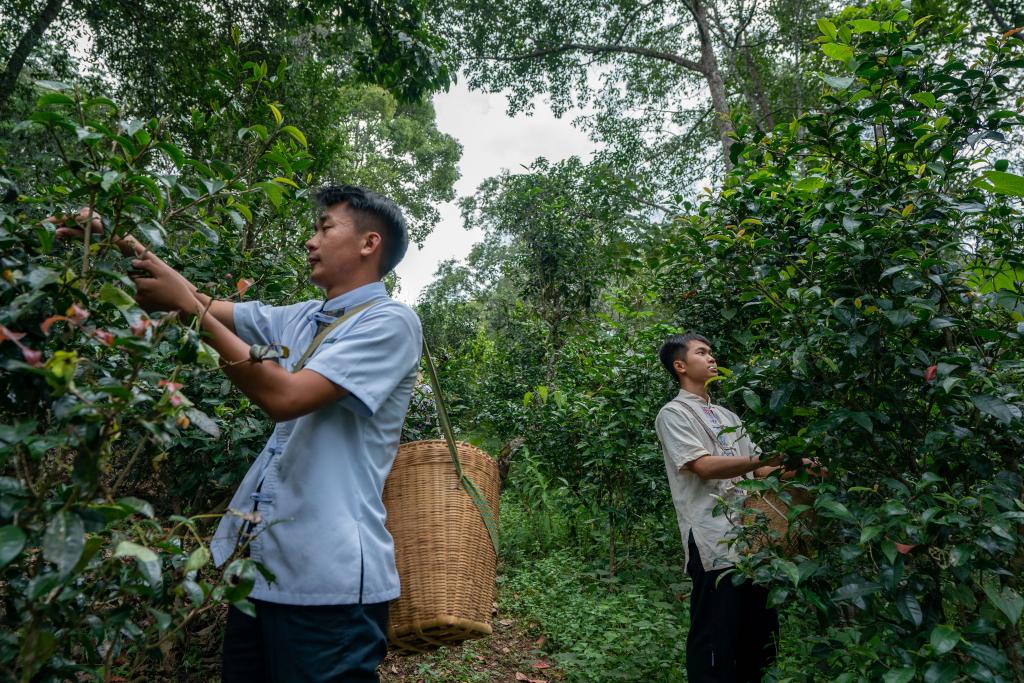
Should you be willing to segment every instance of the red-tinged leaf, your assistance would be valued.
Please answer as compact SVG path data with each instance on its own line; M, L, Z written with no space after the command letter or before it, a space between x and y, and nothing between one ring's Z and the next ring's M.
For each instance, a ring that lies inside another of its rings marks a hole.
M146 318L142 318L137 322L131 325L130 326L130 330L133 336L140 338L144 338L146 334L146 330L150 327L151 323L150 319Z
M924 379L926 383L931 383L936 379L937 373L937 366L933 364L927 368L924 374Z
M114 335L105 330L97 329L92 332L94 338L105 346L112 346L115 340Z
M12 341L16 343L25 336L25 333L12 331L0 324L0 342L7 340Z
M89 312L77 304L73 304L67 309L66 314L73 323L81 323L89 317Z
M532 665L532 668L541 670L545 669L550 668L550 665L546 662L542 660L539 660Z
M157 386L164 388L169 392L173 393L178 391L184 386L180 383L174 382L164 379L160 379Z
M917 544L910 544L894 543L896 550L900 553L905 555L912 551L913 549L917 547Z
M516 672L515 675L515 680L518 681L530 681L529 677L524 674L520 672Z
M236 289L238 293L240 298L244 298L246 291L254 284L254 280L246 278L240 278L236 283Z
M182 397L180 393L174 392L176 393L171 394L170 399L169 399L172 406L176 407L180 405L182 401Z
M1017 27L1011 29L1007 31L1002 34L1004 38L1008 38L1018 33L1019 32L1024 31L1024 27Z
M545 635L541 635L541 636L533 642L536 647L540 647L544 645L546 641L546 637Z
M42 352L22 346L20 346L24 361L33 367L40 367L42 364Z
M40 328L44 334L48 335L50 327L55 323L62 320L67 321L72 321L69 317L61 315L53 315L44 320L40 325Z

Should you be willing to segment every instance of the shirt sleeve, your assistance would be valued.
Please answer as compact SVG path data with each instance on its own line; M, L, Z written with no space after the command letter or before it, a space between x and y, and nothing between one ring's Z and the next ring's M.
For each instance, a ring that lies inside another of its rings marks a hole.
M375 306L351 324L331 334L324 342L306 366L350 393L341 400L342 405L361 417L370 417L376 412L402 381L414 373L419 364L422 345L422 334L418 318L410 311L402 310L390 305Z
M301 316L308 304L300 303L287 306L270 306L257 301L234 303L232 310L233 321L236 335L248 344L279 344L283 342L283 331L293 325ZM301 350L291 349L292 353L301 353Z
M672 461L677 468L682 468L687 464L705 455L709 455L711 450L702 437L702 427L696 424L692 418L686 414L669 408L665 408L660 411L656 420L656 430L664 451Z

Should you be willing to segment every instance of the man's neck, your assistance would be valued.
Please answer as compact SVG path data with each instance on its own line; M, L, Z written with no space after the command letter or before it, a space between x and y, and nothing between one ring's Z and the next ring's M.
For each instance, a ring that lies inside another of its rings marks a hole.
M325 292L325 299L330 300L365 285L380 281L380 277L367 276L363 278L356 278L342 283L338 283L327 288Z
M706 401L710 401L709 395L705 384L701 383L688 381L685 377L680 383L680 388L701 398Z

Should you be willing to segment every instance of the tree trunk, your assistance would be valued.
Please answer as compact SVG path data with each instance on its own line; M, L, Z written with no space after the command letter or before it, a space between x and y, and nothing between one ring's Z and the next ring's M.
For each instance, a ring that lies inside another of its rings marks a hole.
M692 0L691 10L697 24L701 48L700 70L707 81L714 111L716 116L716 123L722 147L724 169L727 174L732 168L730 150L733 142L731 135L734 131L731 119L731 113L726 95L724 81L714 49L707 10L700 0Z
M38 44L45 32L58 16L65 0L47 0L46 4L20 39L12 52L4 71L0 76L0 112L5 112L7 103L14 90L19 76L28 57Z

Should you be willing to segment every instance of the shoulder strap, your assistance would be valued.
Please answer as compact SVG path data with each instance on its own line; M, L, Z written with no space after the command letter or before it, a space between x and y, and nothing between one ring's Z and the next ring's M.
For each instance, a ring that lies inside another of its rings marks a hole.
M305 364L322 343L325 338L337 327L344 322L352 317L357 313L369 308L385 300L384 298L378 298L350 308L346 310L344 314L340 316L328 326L320 330L292 369L292 373L297 372L304 368Z
M686 401L677 399L673 399L673 402L683 407L688 412L695 417L697 421L703 428L717 448L719 447L719 435L715 433L708 424L704 416L697 412L695 408Z
M423 344L423 354L425 359L439 421L452 458L455 471L460 483L469 495L480 514L491 540L497 557L499 549L499 538L497 526L491 509L479 490L468 476L462 470L454 435L448 416L446 405L437 376L435 367L424 337Z

